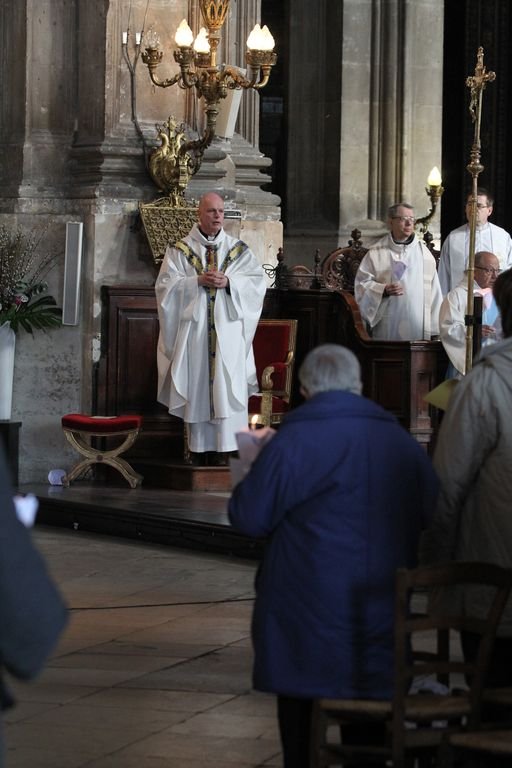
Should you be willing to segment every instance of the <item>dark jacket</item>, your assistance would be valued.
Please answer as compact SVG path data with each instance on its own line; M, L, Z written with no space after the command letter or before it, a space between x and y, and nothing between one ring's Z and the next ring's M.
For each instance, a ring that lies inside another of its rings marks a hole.
M0 667L19 679L31 679L39 673L55 645L67 619L67 612L63 601L47 570L44 561L32 542L30 533L18 519L14 508L12 492L8 478L2 447L0 444ZM3 709L13 703L7 688L0 679L1 704ZM0 765L2 765L2 752L0 744Z
M257 579L257 595L253 618L254 686L258 689L296 697L390 697L393 671L393 620L394 578L397 567L416 565L420 532L430 519L437 492L437 480L427 454L396 420L379 406L363 397L345 392L320 393L289 414L276 435L262 451L245 480L235 488L229 504L230 521L237 530L256 537L269 537L264 557Z
M482 349L471 370L457 385L450 399L437 440L434 461L441 483L439 501L432 527L425 538L423 549L424 561L431 562L458 560L491 562L506 568L512 568L512 336ZM464 606L471 615L487 615L489 596L487 588L475 585L469 585L451 593L450 609L461 610ZM510 598L501 617L498 635L512 638L512 598Z

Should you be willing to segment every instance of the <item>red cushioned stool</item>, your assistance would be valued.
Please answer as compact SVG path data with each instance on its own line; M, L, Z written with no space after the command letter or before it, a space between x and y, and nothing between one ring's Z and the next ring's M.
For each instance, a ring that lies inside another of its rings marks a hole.
M93 464L106 464L118 470L133 489L142 483L143 477L132 469L129 463L120 456L133 445L140 431L142 424L142 417L137 415L115 416L116 417L89 416L82 414L68 414L62 417L62 427L65 435L70 444L85 458L78 462L62 479L62 485L67 486ZM116 448L103 451L95 448L89 442L92 438L114 437L125 438Z

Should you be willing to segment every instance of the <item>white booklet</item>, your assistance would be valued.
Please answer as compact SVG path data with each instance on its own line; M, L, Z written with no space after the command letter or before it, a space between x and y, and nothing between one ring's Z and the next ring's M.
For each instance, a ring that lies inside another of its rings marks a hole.
M276 434L276 430L270 427L265 427L258 429L247 429L236 433L239 458L230 460L230 467L232 487L238 484L245 476L261 450L272 438Z
M38 509L39 502L36 496L32 494L28 494L24 495L15 495L13 498L16 514L19 520L27 527L31 527L34 525Z

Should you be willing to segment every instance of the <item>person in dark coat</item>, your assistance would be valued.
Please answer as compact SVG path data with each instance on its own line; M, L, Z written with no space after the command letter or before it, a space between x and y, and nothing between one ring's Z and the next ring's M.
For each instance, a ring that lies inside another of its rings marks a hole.
M257 580L252 629L254 652L253 687L278 695L278 713L285 768L307 767L312 700L321 697L364 698L390 698L392 694L393 653L394 583L396 568L416 566L420 534L432 517L437 494L437 479L426 452L393 417L379 405L361 396L360 366L354 354L340 345L326 344L309 352L298 372L305 403L289 413L274 437L265 445L244 480L235 487L228 506L232 527L250 536L268 538Z
M67 622L67 610L62 598L49 574L43 559L32 542L30 532L17 517L2 447L0 443L0 664L0 700L2 711L12 706L14 701L3 679L5 671L17 678L27 680L38 676ZM3 739L0 731L0 768L4 765Z

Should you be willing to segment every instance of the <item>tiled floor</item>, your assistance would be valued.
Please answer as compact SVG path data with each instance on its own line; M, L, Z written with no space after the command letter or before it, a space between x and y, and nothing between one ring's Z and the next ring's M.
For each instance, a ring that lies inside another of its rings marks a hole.
M180 768L249 768L281 765L273 697L251 691L250 629L255 561L141 543L47 527L38 527L33 534L68 602L71 614L69 627L39 680L26 684L12 682L18 704L6 716L7 768Z

